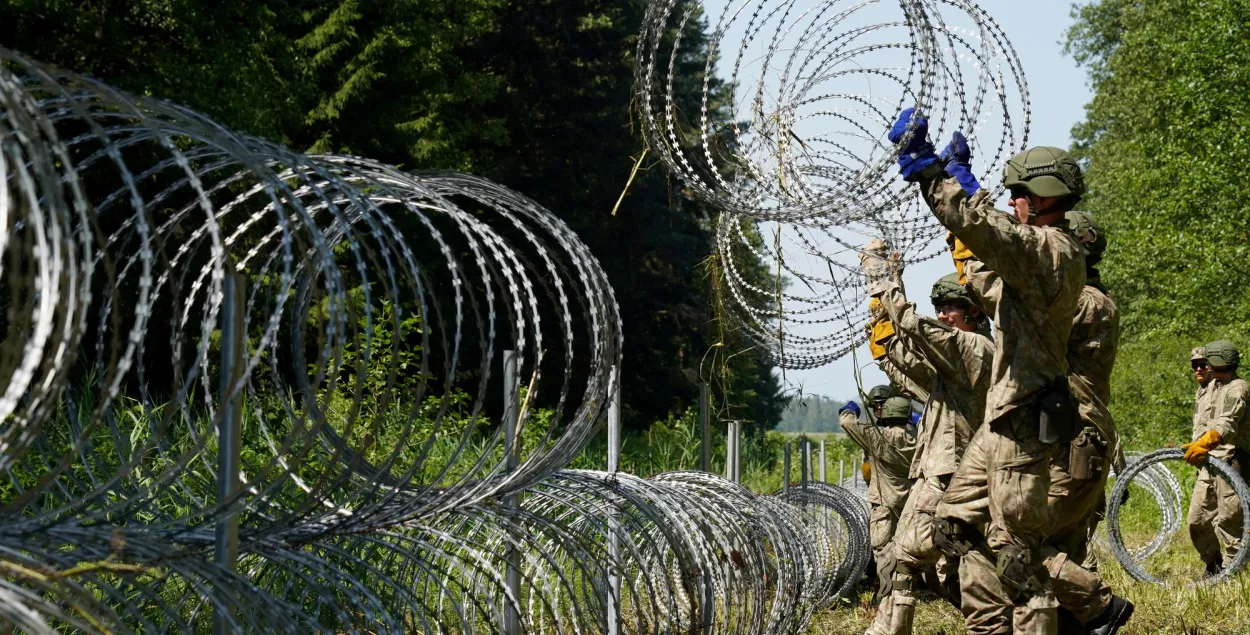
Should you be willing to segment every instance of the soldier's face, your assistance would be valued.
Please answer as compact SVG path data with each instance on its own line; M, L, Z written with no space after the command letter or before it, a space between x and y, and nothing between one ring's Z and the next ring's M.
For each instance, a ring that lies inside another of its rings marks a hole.
M945 324L952 327L963 331L970 332L975 330L975 320L970 319L967 308L951 305L935 307L938 319Z
M1193 361L1191 364L1194 376L1200 385L1204 386L1210 381L1211 377L1210 367L1203 361Z
M1016 218L1023 224L1029 224L1030 205L1034 214L1042 214L1047 210L1053 207L1058 203L1059 199L1054 197L1041 197L1030 194L1026 190L1014 188L1008 191L1009 203Z

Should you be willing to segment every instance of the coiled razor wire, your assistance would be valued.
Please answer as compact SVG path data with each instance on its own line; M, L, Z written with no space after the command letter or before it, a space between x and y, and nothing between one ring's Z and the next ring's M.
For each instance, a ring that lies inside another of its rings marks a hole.
M607 277L583 243L547 209L505 187L461 173L406 173L356 156L308 156L232 131L186 108L134 96L0 49L0 347L0 465L6 472L0 530L0 624L24 632L246 632L603 633L615 613L622 633L802 633L811 614L849 592L867 549L867 521L844 491L825 488L763 498L709 474L677 473L646 480L623 474L564 470L599 428L621 359L621 320ZM494 361L505 348L516 352L521 404L511 431L485 413L489 393L500 386ZM220 432L228 403L243 403L238 493L218 499ZM243 326L242 373L230 374L222 316L234 308ZM239 524L238 557L227 563L214 555L218 527L233 517ZM226 285L246 279L241 306L226 300Z
M1166 547L1183 525L1184 513L1182 506L1183 498L1180 483L1172 472L1162 463L1154 463L1143 467L1133 476L1132 484L1142 489L1151 496L1160 512L1160 526L1154 537L1147 543L1141 546L1124 550L1137 562L1143 561ZM1140 452L1126 452L1126 469L1136 464L1145 455ZM1110 548L1105 526L1094 536L1097 543L1105 548ZM1113 469L1113 474L1118 478L1123 477Z
M1168 461L1184 461L1184 451L1176 448L1168 448L1146 454L1128 466L1123 474L1118 476L1116 484L1110 495L1107 513L1107 530L1112 552L1121 565L1136 580L1162 585L1173 585L1174 583L1157 578L1142 567L1141 560L1129 552L1125 545L1119 522L1119 517L1123 495L1138 476ZM1211 457L1206 464L1207 469L1214 473L1213 478L1222 478L1231 484L1239 499L1243 517L1250 520L1250 487L1236 470L1224 461ZM1242 570L1250 559L1250 551L1241 548L1218 574L1187 583L1185 587L1207 586L1219 583ZM1243 523L1241 540L1244 545L1250 538L1250 524Z
M944 251L943 234L914 187L897 177L896 150L910 142L911 131L896 146L885 135L904 108L916 107L930 118L930 138L941 148L956 130L965 133L974 151L974 171L996 199L1002 194L1001 173L1007 159L1026 147L1030 115L1028 90L1018 57L1000 25L970 0L730 0L719 15L706 16L698 0L653 0L648 8L637 52L635 94L647 145L691 193L719 209L718 250L730 321L784 368L814 368L843 356L864 340L862 327L868 316L855 252L872 238L884 238L905 265L931 259ZM713 26L705 61L686 43L705 16ZM717 80L719 59L725 60L725 82Z

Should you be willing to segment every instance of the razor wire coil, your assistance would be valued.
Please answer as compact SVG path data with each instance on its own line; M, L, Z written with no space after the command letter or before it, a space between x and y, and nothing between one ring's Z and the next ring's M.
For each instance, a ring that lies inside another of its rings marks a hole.
M0 360L0 463L5 471L0 621L22 632L203 632L215 623L232 632L500 632L513 620L521 633L603 633L614 613L624 633L798 633L817 610L846 595L862 571L868 524L847 493L829 486L765 498L709 474L679 472L651 478L564 469L599 429L621 360L621 324L611 286L593 255L566 225L531 199L478 177L440 172L409 173L359 157L303 154L229 130L191 109L126 93L0 49L0 298L5 329ZM223 499L215 493L225 403L243 403L240 490ZM496 361L505 349L516 352L521 404L511 431L489 414L488 397L500 384ZM245 341L239 379L224 380L223 316L237 310ZM231 517L240 523L237 562L224 564L213 556L216 527ZM248 282L242 306L231 306L223 286L234 275Z

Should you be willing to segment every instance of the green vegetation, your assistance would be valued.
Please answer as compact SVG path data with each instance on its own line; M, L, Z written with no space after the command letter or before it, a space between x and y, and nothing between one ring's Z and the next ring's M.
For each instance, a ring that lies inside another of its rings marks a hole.
M1110 247L1104 263L1104 278L1123 313L1123 341L1114 379L1112 409L1132 447L1145 448L1188 441L1194 382L1188 378L1188 350L1222 336L1249 348L1250 288L1250 217L1246 213L1242 168L1250 159L1250 123L1243 115L1246 85L1250 85L1250 29L1245 28L1250 5L1246 0L1156 0L1095 0L1073 8L1075 22L1068 35L1067 49L1088 71L1095 98L1086 107L1086 120L1074 128L1075 149L1088 167L1089 194L1082 206L1099 216L1110 232Z
M373 158L408 169L446 169L476 173L517 190L552 210L573 228L601 262L612 283L624 320L623 418L626 429L641 430L696 405L700 377L710 381L717 417L743 419L752 434L778 424L786 402L770 367L715 319L717 264L710 247L716 212L697 203L658 167L645 163L618 209L612 213L644 146L631 110L634 51L646 1L601 0L510 2L503 0L333 0L111 1L0 0L0 44L39 60L96 77L133 93L163 98L200 110L231 128L271 139L302 151L347 153ZM693 77L705 64L705 24L696 21L684 36L678 76ZM697 111L703 83L691 81L677 107L686 112Z

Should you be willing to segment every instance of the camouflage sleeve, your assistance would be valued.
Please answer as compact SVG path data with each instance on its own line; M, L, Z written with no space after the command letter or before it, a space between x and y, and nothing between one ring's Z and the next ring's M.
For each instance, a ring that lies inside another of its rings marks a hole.
M886 356L879 361L879 367L890 379L894 384L921 401L927 400L933 386L936 376L934 369L910 344L908 339L900 337L896 334L885 343Z
M843 413L840 418L840 423L843 431L867 452L874 461L879 461L886 465L898 465L903 459L899 450L893 446L891 438L886 435L893 431L894 427L885 427L861 423L857 418L848 413ZM910 465L910 458L906 463Z
M880 297L883 305L895 326L897 335L905 339L929 368L931 373L952 376L965 372L962 363L963 356L957 330L935 319L917 314L914 303L909 303L901 291L893 285L887 285Z
M1226 386L1215 399L1211 405L1212 413L1209 428L1220 434L1222 443L1236 443L1239 428L1246 411L1246 404L1249 390L1246 383L1239 381Z
M888 426L883 429L883 435L889 445L889 452L883 454L881 459L892 471L904 474L908 473L914 456L916 441L913 426Z
M970 197L953 177L922 183L924 198L939 221L956 236L975 254L975 258L999 274L1007 285L1016 288L1033 288L1048 291L1056 286L1054 261L1060 256L1053 237L1056 233L1046 228L1022 224L1014 216L994 209L985 188Z

